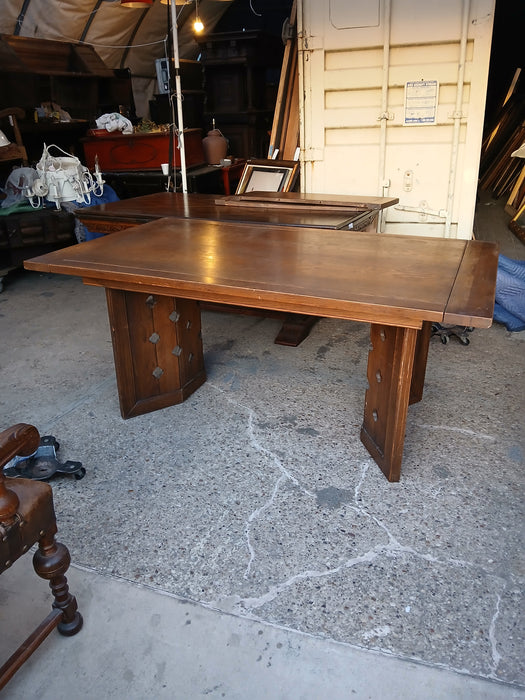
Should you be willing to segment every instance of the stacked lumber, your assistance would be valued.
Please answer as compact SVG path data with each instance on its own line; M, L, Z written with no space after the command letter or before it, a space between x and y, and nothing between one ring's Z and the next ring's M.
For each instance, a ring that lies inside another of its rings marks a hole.
M507 201L506 209L509 213L514 214L525 206L525 163L522 159L523 164L513 186Z
M525 204L525 151L522 158L514 155L525 143L525 76L518 67L501 108L490 131L484 140L482 147L480 169L480 186L482 190L491 191L493 198L507 197L507 211L513 214Z
M296 28L296 0L294 0L288 24L288 33L285 43L285 47L272 128L268 153L268 157L273 159L277 157L282 160L294 160L296 151L299 145L299 98L298 75L298 58Z

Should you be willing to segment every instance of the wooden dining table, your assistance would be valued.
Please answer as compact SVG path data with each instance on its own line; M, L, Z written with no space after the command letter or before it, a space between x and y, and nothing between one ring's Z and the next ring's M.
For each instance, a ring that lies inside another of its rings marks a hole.
M188 219L163 218L25 261L27 269L82 277L85 284L105 287L121 412L127 418L180 403L205 382L200 302L213 302L370 323L370 343L361 440L390 482L400 479L408 406L422 398L432 322L486 328L492 323L498 256L498 245L486 242L430 238L315 228Z
M293 192L252 192L239 195L226 196L214 194L171 192L163 191L131 198L80 208L75 211L76 218L93 234L106 235L153 220L166 217L220 221L224 223L249 223L255 226L262 225L312 227L326 229L364 230L376 233L379 214L399 202L398 197L316 194ZM313 316L243 308L209 302L204 305L207 309L224 312L262 315L276 317L281 320L281 326L275 338L274 343L289 346L298 346L306 337L319 318Z
M299 226L336 229L377 231L377 218L380 212L398 203L398 197L317 194L256 192L242 195L223 196L214 194L171 192L159 192L151 194L80 208L75 211L77 218L91 231L98 234L107 234L156 219L167 217L210 220L235 223L270 224L277 226Z

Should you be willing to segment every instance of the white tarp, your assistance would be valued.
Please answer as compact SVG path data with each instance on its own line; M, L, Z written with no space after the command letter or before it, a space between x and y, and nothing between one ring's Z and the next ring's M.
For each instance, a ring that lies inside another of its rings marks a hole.
M156 90L155 59L166 56L166 41L170 32L168 22L170 7L156 0L144 9L133 9L122 6L119 0L0 0L0 33L71 42L83 41L93 46L108 68L129 68L133 79L134 95L138 114L145 115L149 99ZM179 45L180 58L197 58L199 51L191 25L195 17L195 0L177 6ZM199 15L203 21L206 33L210 32L233 0L199 0Z

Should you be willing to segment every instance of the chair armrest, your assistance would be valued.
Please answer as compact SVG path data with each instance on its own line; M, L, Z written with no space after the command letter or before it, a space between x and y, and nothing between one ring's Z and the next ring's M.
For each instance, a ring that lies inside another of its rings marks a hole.
M24 423L20 423L14 425L0 433L0 470L14 457L18 455L23 456L29 456L39 448L40 436L38 431L34 426ZM1 478L4 478L2 473Z

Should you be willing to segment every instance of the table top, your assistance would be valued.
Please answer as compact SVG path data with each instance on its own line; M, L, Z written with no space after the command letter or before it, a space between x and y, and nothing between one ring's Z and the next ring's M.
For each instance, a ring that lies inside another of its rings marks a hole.
M424 320L489 328L492 320L498 257L498 245L485 242L417 237L320 229L229 223L210 221L164 218L24 261L27 269L81 276L87 284L251 307L417 328Z
M233 197L223 197L211 194L161 192L80 209L75 213L81 221L113 221L139 223L146 222L157 218L170 217L270 224L285 226L305 226L321 228L348 228L350 223L364 211L377 210L398 202L398 198L360 197L349 197L338 198L338 205L321 204L322 195L313 195L311 200L306 199L304 194L299 201L287 200L291 204L277 200L278 206L270 197L267 205L262 204L260 198L251 204L245 198L239 199L239 207L232 204Z

